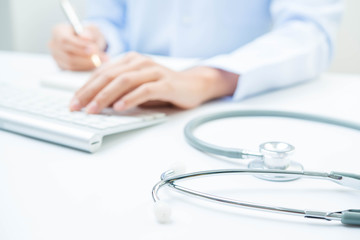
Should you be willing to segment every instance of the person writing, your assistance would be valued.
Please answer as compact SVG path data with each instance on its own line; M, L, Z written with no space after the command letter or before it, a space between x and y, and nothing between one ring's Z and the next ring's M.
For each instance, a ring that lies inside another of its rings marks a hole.
M154 105L171 104L184 109L193 108L209 100L231 95L234 100L238 100L267 91L287 86L314 78L327 68L333 55L335 33L340 22L343 5L342 0L259 0L255 1L237 0L220 1L214 0L156 0L152 1L140 0L105 0L101 1L89 0L89 14L84 34L77 36L70 25L62 24L54 27L50 47L53 56L60 68L68 70L90 70L95 68L89 56L96 53L104 63L111 57L126 52L124 57L116 61L107 63L96 69L87 83L76 92L70 104L70 110L75 111L85 108L88 113L96 114L106 107L112 106L117 112L143 104ZM151 54L178 57L201 58L197 66L183 71L174 71L156 63L143 54Z

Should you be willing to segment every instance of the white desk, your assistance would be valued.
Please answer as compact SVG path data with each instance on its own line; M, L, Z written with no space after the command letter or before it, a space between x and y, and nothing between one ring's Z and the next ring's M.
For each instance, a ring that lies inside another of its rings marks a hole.
M236 103L221 101L210 103L197 109L174 114L166 123L148 128L107 137L100 151L92 155L10 133L0 131L0 240L31 239L193 239L309 239L359 239L360 228L342 226L337 222L328 222L220 206L202 200L188 198L163 189L161 196L173 206L173 223L165 225L158 224L152 212L151 188L172 162L182 162L188 167L188 171L234 167L232 163L209 156L195 150L186 143L183 134L183 127L192 118L201 114L220 110L241 109L273 109L298 111L321 114L360 122L360 77L355 75L325 74L321 78L298 86L252 98ZM307 169L325 171L337 170L360 173L358 150L360 146L360 133L335 127L284 119L231 119L210 124L199 130L199 135L209 141L222 145L255 149L262 142L272 140L286 140L297 147L296 159L302 162ZM249 177L230 182L222 178L215 181L207 177L212 186L196 183L198 187L215 189L217 193L232 194L244 200L254 199L259 202L290 207L332 211L360 207L360 192L336 186L335 184L302 180L290 183L269 183ZM56 68L49 56L1 52L0 57L0 81L10 81L22 84L34 85L42 74L53 72Z

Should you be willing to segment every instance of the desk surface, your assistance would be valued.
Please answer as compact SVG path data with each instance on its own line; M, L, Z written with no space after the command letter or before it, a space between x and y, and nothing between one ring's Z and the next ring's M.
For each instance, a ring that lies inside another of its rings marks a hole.
M95 154L89 154L35 140L0 130L0 239L88 239L196 239L237 239L241 238L262 239L315 239L359 239L360 228L345 227L338 223L238 209L226 206L220 206L197 199L192 199L164 189L160 194L173 208L173 222L166 225L158 224L153 216L151 193L152 186L158 181L160 174L176 161L186 165L188 171L246 166L247 162L236 163L197 152L187 144L183 136L183 127L190 119L201 114L222 110L241 109L272 109L297 111L320 114L360 122L360 75L325 74L318 79L286 89L272 92L236 103L225 100L208 103L197 109L179 112L170 116L168 121L160 125L104 138L104 146ZM197 134L208 141L226 146L256 149L260 143L272 140L287 141L297 147L296 160L301 161L308 170L330 171L334 170L360 173L360 163L356 153L360 146L360 134L346 129L301 121L271 118L261 119L233 119L218 121L202 127ZM211 179L186 184L221 194L238 197L244 200L289 207L334 211L359 207L360 192L340 187L332 183L301 180L290 183L269 183L248 176L248 178ZM41 75L57 71L54 63L49 56L2 52L0 56L0 81L9 81L23 85L35 85Z

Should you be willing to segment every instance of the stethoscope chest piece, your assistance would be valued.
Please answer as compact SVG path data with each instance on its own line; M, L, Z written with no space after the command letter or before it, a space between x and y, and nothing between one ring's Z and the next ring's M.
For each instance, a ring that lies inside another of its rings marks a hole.
M303 166L299 163L291 160L295 150L295 148L293 145L283 142L267 142L260 145L259 150L262 155L261 159L254 160L249 163L248 166L249 169L264 170L276 170L299 171L303 171ZM257 177L263 179L273 181L290 181L295 180L299 178L299 176L274 175L270 174L265 174L263 175L257 175Z

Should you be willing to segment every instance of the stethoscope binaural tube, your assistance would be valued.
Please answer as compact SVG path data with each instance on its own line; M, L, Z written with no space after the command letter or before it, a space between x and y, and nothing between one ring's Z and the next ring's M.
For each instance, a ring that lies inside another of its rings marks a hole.
M180 185L176 184L176 181L191 179L207 176L224 175L236 174L249 175L288 175L300 177L319 179L324 179L332 181L341 185L357 189L360 189L360 175L334 172L328 173L304 171L300 172L279 170L262 170L240 169L225 169L221 170L215 170L203 171L185 174L176 175L176 171L170 170L162 174L160 183L159 181L153 188L152 195L155 205L155 214L159 223L166 223L170 221L171 211L169 206L161 201L158 195L159 190L164 186L170 187L180 192L188 195L205 199L232 206L279 213L302 216L306 218L312 218L328 220L335 220L340 221L344 224L360 226L360 209L351 209L342 211L328 212L296 209L265 205L242 201L213 195L186 188Z

